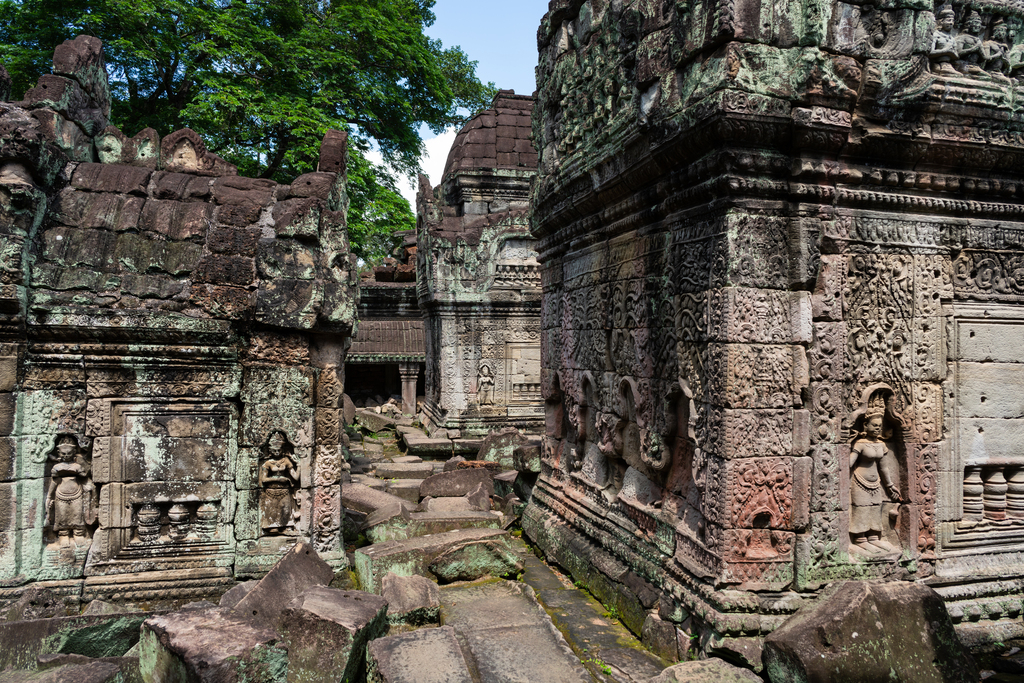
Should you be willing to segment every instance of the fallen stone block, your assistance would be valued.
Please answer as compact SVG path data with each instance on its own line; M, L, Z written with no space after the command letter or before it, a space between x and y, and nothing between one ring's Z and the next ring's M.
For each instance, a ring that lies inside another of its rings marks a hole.
M403 463L407 464L412 463L419 463L423 462L421 457L416 456L399 456L391 459L395 463Z
M121 657L138 643L140 624L153 613L130 612L114 614L65 617L0 623L0 670L11 668L24 669L33 667L39 656L53 654L77 654L92 658Z
M418 505L420 500L420 479L396 479L385 482L385 492L408 501L414 507Z
M361 586L370 591L379 594L383 577L390 572L406 576L417 574L434 577L429 567L438 558L450 551L469 545L474 545L493 541L510 552L514 552L507 532L489 529L464 529L455 531L375 544L356 550L355 555L355 570ZM473 565L481 572L476 578L488 574L497 577L499 571L507 569L507 564L502 562L495 566ZM494 552L486 548L483 554L490 556ZM473 550L462 553L471 558ZM448 563L444 562L439 567L447 569Z
M477 454L476 460L495 462L500 464L502 469L514 469L513 453L517 448L528 444L527 438L515 427L508 427L503 429L491 431L484 439Z
M515 575L524 568L523 561L510 545L497 540L461 544L441 554L429 566L430 571L441 583L451 583L457 581L473 581L483 576L504 577Z
M141 680L139 660L137 656L92 658L76 654L52 654L40 656L37 660L37 670L41 672L53 670L61 670L61 677L56 679L62 683L77 683L81 681L88 683L94 680L98 683L108 680L118 683L134 683ZM108 678L102 678L103 673L101 667L77 668L100 663L116 666L117 673ZM89 677L95 675L95 679Z
M447 459L453 455L453 442L446 438L431 438L417 430L404 432L402 436L402 440L409 455L415 455L425 459Z
M494 486L492 473L483 468L475 468L450 471L432 475L424 479L420 485L419 492L421 497L429 496L435 498L464 496L473 491L481 484L486 488L488 496L494 495Z
M375 413L371 410L361 409L356 409L354 418L356 423L372 433L376 433L388 430L394 430L397 425L395 420L384 415Z
M233 608L247 595L253 590L258 583L256 580L251 580L240 583L230 589L221 596L218 606L223 607Z
M433 475L433 465L430 463L388 463L384 462L378 464L375 472L377 477L384 479L416 479L423 480Z
M97 660L90 660L86 662L65 664L41 670L11 670L0 672L0 683L124 683L128 679L121 667L114 663Z
M421 501L420 506L423 511L438 512L461 512L480 511L466 496L455 498L425 498Z
M449 472L454 471L458 468L458 464L467 460L460 455L456 455L445 462L443 469L444 472Z
M320 586L308 590L291 602L281 615L280 624L281 633L288 647L288 683L314 683L320 681L361 681L365 673L365 655L367 643L387 632L387 601L382 597L358 591L338 590Z
M804 681L811 683L903 680L918 683L973 683L979 680L978 667L956 634L942 598L930 587L910 582L875 583L848 581L827 590L817 602L800 610L765 639L763 659L769 678L775 683L786 681Z
M288 606L290 602L310 587L330 584L334 576L333 569L319 557L314 548L308 542L300 541L280 559L262 579L233 608L246 616L262 620L270 625L276 625L282 611Z
M399 576L393 573L389 573L383 578L381 595L388 605L387 616L390 624L407 624L417 626L439 622L440 596L437 584L421 576Z
M83 616L118 614L128 611L117 605L97 599L91 601L83 612Z
M342 502L345 507L363 513L370 514L378 510L397 504L411 509L408 501L382 491L375 490L360 484L353 483L342 487Z
M647 683L763 683L761 678L752 672L732 665L720 659L708 659L708 660L684 662L667 668L659 675L650 679Z
M434 629L423 629L375 640L368 645L367 652L368 683L473 683L453 628L446 626Z
M519 471L512 470L500 473L494 476L493 481L495 489L495 495L505 498L514 492L514 487L516 480L520 475Z
M501 516L480 510L411 512L391 507L388 511L379 511L368 518L365 532L368 539L373 543L404 540L414 537L442 533L460 529L479 528L498 529L501 525Z
M529 444L516 447L513 452L513 466L516 471L522 472L539 473L541 470L541 447L537 444Z
M285 680L288 669L288 653L278 634L263 621L231 609L214 608L206 610L187 611L150 618L143 623L141 632L140 667L143 680L149 683L165 682L184 683L275 683Z
M492 507L491 502L491 495L494 495L483 484L479 484L474 490L466 494L465 498L474 508L485 511L489 511Z

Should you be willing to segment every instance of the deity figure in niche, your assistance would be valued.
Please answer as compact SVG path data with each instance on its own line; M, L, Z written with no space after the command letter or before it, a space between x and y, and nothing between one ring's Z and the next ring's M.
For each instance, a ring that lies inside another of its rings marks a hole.
M932 49L930 54L931 60L935 63L937 71L941 73L952 74L957 73L950 62L958 57L956 45L956 41L951 34L955 19L955 12L947 6L940 10L936 18L936 28L934 36Z
M50 471L50 482L47 495L47 520L61 547L88 547L91 543L90 530L97 520L98 506L97 490L90 477L91 467L82 453L75 436L63 435L58 438L55 450L51 458L54 462Z
M477 393L478 397L478 404L482 406L487 405L493 405L493 394L494 380L491 369L487 364L480 365L477 383L478 389Z
M885 396L881 389L870 395L860 422L860 428L853 440L850 455L850 524L851 550L864 554L874 555L898 552L898 548L884 538L883 532L889 526L883 510L883 504L887 495L890 502L901 503L898 476L895 472L897 463L892 443L892 426L887 419Z
M979 14L972 10L965 23L965 30L958 34L955 41L958 58L957 67L961 72L970 75L980 75L984 72L980 65L982 58L982 22Z
M301 513L296 496L296 490L299 484L299 474L298 465L293 456L293 448L283 432L276 430L271 434L265 447L265 459L260 467L259 482L261 489L260 505L262 530L266 533L286 533L295 530L296 521Z

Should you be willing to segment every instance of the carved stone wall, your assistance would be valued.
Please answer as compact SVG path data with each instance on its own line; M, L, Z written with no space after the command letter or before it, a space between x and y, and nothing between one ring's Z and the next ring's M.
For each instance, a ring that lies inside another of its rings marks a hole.
M53 71L20 102L0 103L0 470L0 587L2 599L29 581L45 581L64 594L139 602L207 595L238 578L264 573L298 538L307 538L335 567L346 565L340 530L340 486L344 465L341 421L345 351L353 326L358 283L350 263L346 229L345 135L330 132L321 147L320 171L299 177L290 185L241 177L188 129L163 137L150 129L129 140L108 123L106 80L100 41L82 36L57 48Z
M539 431L544 421L540 393L540 276L533 239L529 232L529 195L531 180L536 174L537 156L530 141L533 98L500 90L490 109L478 114L457 136L447 163L443 182L433 190L422 176L418 200L417 281L420 306L426 314L426 398L424 410L431 427L457 430L471 436L510 425L532 432Z
M929 582L945 596L961 634L974 643L1020 633L1024 487L1019 408L1024 235L1024 122L1014 103L1023 95L1024 13L1011 2L862 4L559 0L542 21L534 132L541 167L532 205L543 279L542 350L546 429L542 472L523 525L545 550L614 603L637 632L659 601L679 627L709 633L705 646L767 633L827 582L847 578L893 578Z

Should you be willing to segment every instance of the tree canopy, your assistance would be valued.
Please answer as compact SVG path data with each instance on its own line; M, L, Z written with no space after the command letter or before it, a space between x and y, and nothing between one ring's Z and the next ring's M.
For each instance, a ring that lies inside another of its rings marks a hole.
M423 33L434 21L433 0L0 0L0 56L13 77L13 93L25 92L49 66L54 46L83 32L103 39L110 78L114 121L128 136L148 126L165 133L187 126L199 132L209 148L239 166L241 174L286 180L315 168L320 140L330 127L352 132L352 219L367 236L412 227L412 213L395 188L394 178L369 164L362 155L373 143L396 171L408 175L416 169L423 145L418 130L422 123L437 133L463 122L466 115L487 106L495 91L493 85L479 82L474 63L457 47L447 48ZM380 240L361 241L353 236L354 250L370 262L379 259Z

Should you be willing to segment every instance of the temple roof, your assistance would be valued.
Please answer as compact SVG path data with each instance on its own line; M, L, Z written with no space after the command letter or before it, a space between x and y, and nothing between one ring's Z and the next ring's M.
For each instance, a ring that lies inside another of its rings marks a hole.
M490 108L479 113L465 125L456 138L448 157L443 178L447 179L450 174L459 171L490 170L507 169L537 171L538 155L532 144L532 126L531 117L535 99L532 95L516 95L513 90L499 90Z

